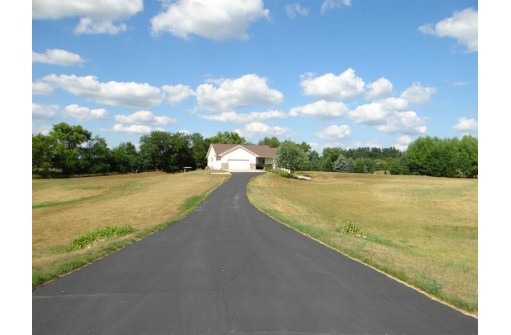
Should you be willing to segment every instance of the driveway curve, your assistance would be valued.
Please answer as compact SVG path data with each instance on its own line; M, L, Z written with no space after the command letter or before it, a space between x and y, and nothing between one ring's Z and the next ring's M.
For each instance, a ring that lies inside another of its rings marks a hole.
M246 184L256 173L233 173L230 179L209 196L195 211L183 220L70 274L57 279L33 291L32 308L32 322L33 334L236 334L477 334L478 321L430 298L330 249L275 221L253 207L246 197Z

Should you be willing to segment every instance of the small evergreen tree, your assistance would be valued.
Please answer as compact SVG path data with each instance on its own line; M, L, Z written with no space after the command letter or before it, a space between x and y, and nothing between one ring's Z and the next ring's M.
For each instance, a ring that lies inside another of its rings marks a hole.
M337 159L334 164L334 170L338 172L346 172L347 170L347 164L345 156L343 154L339 154L338 158Z

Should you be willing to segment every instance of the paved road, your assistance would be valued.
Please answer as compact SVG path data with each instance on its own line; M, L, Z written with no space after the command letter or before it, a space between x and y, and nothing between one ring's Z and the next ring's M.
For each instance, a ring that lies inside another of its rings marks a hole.
M114 253L80 270L49 283L33 292L33 334L138 334L387 334L475 334L478 330L478 321L441 304L290 229L266 216L250 205L245 194L246 183L255 173L236 173L187 218L122 250Z

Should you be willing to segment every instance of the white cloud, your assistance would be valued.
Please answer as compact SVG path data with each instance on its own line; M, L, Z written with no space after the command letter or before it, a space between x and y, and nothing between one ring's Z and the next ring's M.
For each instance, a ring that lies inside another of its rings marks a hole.
M424 87L418 82L414 82L411 87L404 90L401 94L401 98L406 99L409 103L422 105L429 104L432 94L436 93L436 88L432 87Z
M124 106L136 108L148 108L160 104L163 99L163 94L159 88L151 86L146 83L124 82L118 82L112 81L105 83L98 82L96 77L90 76L79 77L74 75L58 75L53 74L44 77L43 81L63 89L68 92L81 98L103 104L119 106Z
M52 93L54 89L54 88L51 84L44 82L38 81L40 82L33 82L32 85L32 94L35 95L48 95Z
M41 134L46 136L49 135L50 131L52 130L52 126L50 125L40 125L32 124L32 134Z
M305 16L307 16L309 12L309 8L303 6L299 3L289 3L291 4L286 4L284 8L285 8L286 15L290 18L294 18L298 15Z
M471 118L470 119L463 117L462 117L458 119L458 123L452 127L455 129L461 131L473 131L477 130L478 126L478 122L475 119Z
M126 25L122 23L115 23L113 22L125 20L143 10L143 0L111 0L107 1L99 0L78 0L68 1L46 0L32 0L32 19L50 19L54 20L69 17L81 17L80 23L75 29L75 33L91 33L98 34L102 33L115 34L126 30Z
M322 100L314 103L309 104L292 108L289 113L289 115L294 116L308 116L320 118L335 118L344 117L349 115L349 108L345 104L341 102L329 101Z
M440 37L448 37L455 38L458 43L465 45L467 52L478 52L478 12L472 8L468 8L458 12L454 12L453 16L440 21L435 24L427 24L423 25L418 28L420 32Z
M467 86L468 84L468 82L464 81L455 81L451 83L451 86Z
M115 24L111 21L106 20L102 21L95 21L90 18L86 17L80 19L80 23L75 27L74 32L77 34L107 34L114 35L118 34L127 30L127 25L123 23Z
M235 108L241 108L256 104L273 105L284 102L284 96L281 92L269 88L267 84L267 79L258 76L254 74L248 74L239 78L233 79L219 79L216 84L208 83L200 85L197 89L197 100L200 107L210 111L229 111Z
M163 32L167 32L179 38L187 39L189 35L193 34L206 38L217 40L222 40L234 38L246 41L249 37L246 31L250 24L260 19L269 17L269 11L264 8L264 4L262 0L178 0L171 2L164 2L165 10L161 13L151 19L151 30L153 34Z
M169 102L173 105L177 104L187 99L188 97L196 95L195 91L188 86L180 84L172 86L173 85L164 85L161 89L167 94L167 98Z
M292 133L290 129L286 128L278 127L279 126L272 127L264 123L258 122L248 123L243 129L237 129L235 130L239 135L244 137L263 136L290 136Z
M320 138L326 140L334 140L343 139L349 137L351 130L349 126L348 125L344 125L336 126L338 125L333 125L314 133Z
M336 8L340 8L343 5L347 6L351 6L351 0L324 0L321 6L321 14L324 14L327 10L331 10Z
M406 100L401 98L385 98L387 99L378 100L371 103L358 106L352 111L350 111L349 116L358 123L370 124L374 125L376 124L380 124L385 121L387 117L397 111L402 111L408 108L408 104Z
M39 53L32 51L32 63L40 63L56 65L67 66L79 65L85 62L79 55L65 50L59 49L48 49L43 53Z
M32 103L32 119L35 120L49 120L54 119L58 112L59 112L60 108L59 106L54 104L50 105L45 105L34 103Z
M313 78L312 74L308 73L303 76L300 84L305 95L331 101L336 100L355 97L364 91L365 84L363 80L355 75L355 72L351 67L337 76L331 73L328 73L319 77Z
M377 130L388 133L418 134L422 134L426 133L427 129L425 125L425 120L417 115L414 111L406 111L404 112L395 112L389 116L385 119L385 123L377 126L376 127Z
M84 121L94 119L104 119L109 115L105 109L90 109L86 107L82 107L76 104L72 104L64 107L62 114L73 118L79 121Z
M253 112L246 114L241 114L234 112L224 112L219 114L209 115L202 115L201 117L208 120L225 122L244 123L259 122L264 121L270 119L281 119L286 118L286 114L283 112L275 110L271 110L264 112Z
M115 132L119 132L133 134L147 134L151 133L152 130L150 126L144 125L133 125L125 126L121 124L114 124L113 129L111 129Z
M403 152L406 151L409 145L413 140L411 136L407 135L402 135L397 139L397 143L393 146L397 149Z
M176 122L176 120L171 118L167 116L155 116L152 112L148 111L138 111L128 115L123 115L123 114L115 116L115 121L119 123L124 123L122 124L130 123L140 125L164 125Z
M393 86L391 82L387 79L383 77L382 77L377 80L367 85L368 91L366 94L366 98L369 99L380 98L382 97L391 95L393 90Z

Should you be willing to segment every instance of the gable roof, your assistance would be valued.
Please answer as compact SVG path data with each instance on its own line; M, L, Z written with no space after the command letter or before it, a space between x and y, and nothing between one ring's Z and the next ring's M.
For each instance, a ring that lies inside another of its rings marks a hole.
M250 145L228 144L211 144L211 147L215 150L216 155L220 156L238 147L240 147L252 153L257 157L272 158L276 158L276 149L266 145Z

